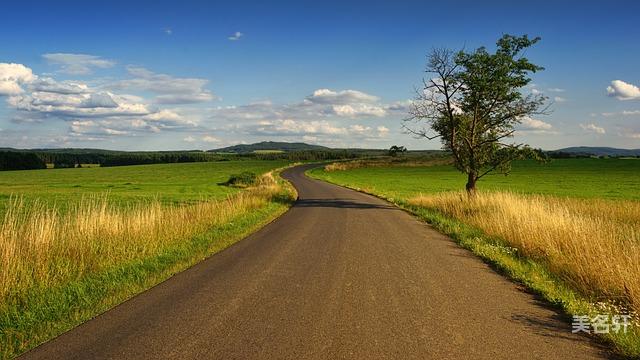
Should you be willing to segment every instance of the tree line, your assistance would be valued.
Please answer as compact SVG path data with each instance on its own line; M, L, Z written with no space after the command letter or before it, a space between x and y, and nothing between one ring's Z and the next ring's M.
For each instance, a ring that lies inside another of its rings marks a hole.
M345 150L309 150L274 153L223 154L211 152L194 151L158 152L110 152L97 150L94 152L69 149L69 151L17 150L0 151L0 170L16 170L39 169L47 168L47 164L53 164L53 168L71 168L80 167L84 164L98 164L102 167L106 167L149 164L221 161L250 159L261 160L319 161L346 159L351 159L364 156L368 154L361 151L344 149Z

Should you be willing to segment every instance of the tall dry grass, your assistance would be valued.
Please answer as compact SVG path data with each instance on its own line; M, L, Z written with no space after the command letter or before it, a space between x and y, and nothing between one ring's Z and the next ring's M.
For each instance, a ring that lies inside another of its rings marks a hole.
M489 235L502 238L522 255L542 261L548 265L549 270L559 275L581 292L600 301L611 301L624 304L636 313L640 312L640 202L624 201L568 199L543 196L530 196L499 192L480 193L473 201L462 193L444 193L417 197L410 200L411 204L436 209L448 215L481 229Z
M166 246L186 240L213 227L225 224L239 216L263 206L275 196L281 194L282 189L270 173L261 178L260 184L221 201L206 201L190 205L164 205L157 201L125 208L119 208L110 204L106 197L88 199L62 213L38 202L27 205L20 199L13 199L0 226L0 304L11 295L17 296L33 288L48 287L115 265L157 254Z

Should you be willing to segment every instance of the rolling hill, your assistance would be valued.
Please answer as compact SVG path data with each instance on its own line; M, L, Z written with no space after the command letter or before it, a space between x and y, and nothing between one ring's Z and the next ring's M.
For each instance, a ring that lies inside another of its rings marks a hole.
M259 143L249 144L240 144L222 148L209 150L210 152L233 153L245 154L248 153L253 153L257 151L282 151L286 152L293 151L306 151L331 150L330 148L318 145L312 145L304 143L274 142L270 141L264 141Z
M625 149L606 147L598 147L579 146L575 147L569 147L556 150L552 151L552 153L562 153L574 155L604 156L614 156L618 157L623 156L640 156L640 149Z

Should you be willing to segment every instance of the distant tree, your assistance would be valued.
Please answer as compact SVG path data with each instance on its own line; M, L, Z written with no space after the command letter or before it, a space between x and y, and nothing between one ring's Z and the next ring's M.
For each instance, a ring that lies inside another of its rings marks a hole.
M543 106L547 98L539 94L523 94L522 89L531 82L530 74L544 69L523 56L524 51L539 41L538 37L530 39L525 35L520 37L505 35L497 41L496 53L489 53L485 47L481 47L472 52L462 50L457 53L447 49L436 49L429 54L426 72L434 76L423 80L423 87L419 90L410 110L410 116L405 120L404 127L406 131L419 137L430 139L440 138L444 149L452 153L456 168L467 175L466 191L471 195L475 194L477 181L493 171L508 174L512 160L526 158L542 158L542 153L524 144L508 143L507 139L513 136L515 126L527 117L547 112Z
M392 145L388 151L388 155L394 157L395 157L399 154L402 154L406 152L407 151L406 147L402 146Z

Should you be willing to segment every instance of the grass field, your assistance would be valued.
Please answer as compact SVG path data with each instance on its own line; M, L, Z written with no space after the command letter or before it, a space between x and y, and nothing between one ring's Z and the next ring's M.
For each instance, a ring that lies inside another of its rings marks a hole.
M107 195L111 204L130 205L155 199L165 204L193 203L201 200L218 199L237 193L238 189L218 185L228 179L230 175L248 171L260 174L285 165L287 161L270 161L249 160L245 161L231 161L124 166L118 167L32 170L24 171L0 171L0 214L4 213L11 197L19 196L28 202L37 201L64 209L88 197Z
M640 159L587 159L556 159L545 165L532 161L515 162L510 175L488 175L478 183L480 190L502 191L506 190L526 194L544 194L565 197L622 199L631 199L640 200ZM347 184L392 198L409 198L424 193L434 193L464 189L466 178L449 164L425 167L388 167L362 168L346 171L326 172L314 171L314 173L332 182Z
M450 165L414 167L403 166L360 168L342 171L311 170L313 176L384 197L408 209L503 271L574 315L632 314L634 324L628 333L603 335L620 353L635 358L640 356L640 166L637 159L562 159L546 164L525 161L515 163L512 174L507 177L498 175L488 176L479 183L479 194L472 202L462 190L466 179Z
M0 173L4 197L2 203L4 215L0 226L0 358L9 358L33 347L79 324L239 240L287 210L294 198L291 187L273 174L272 170L287 164L279 161L231 161L219 162L101 168L17 171ZM267 174L259 178L258 183L243 190L217 185L242 170Z

